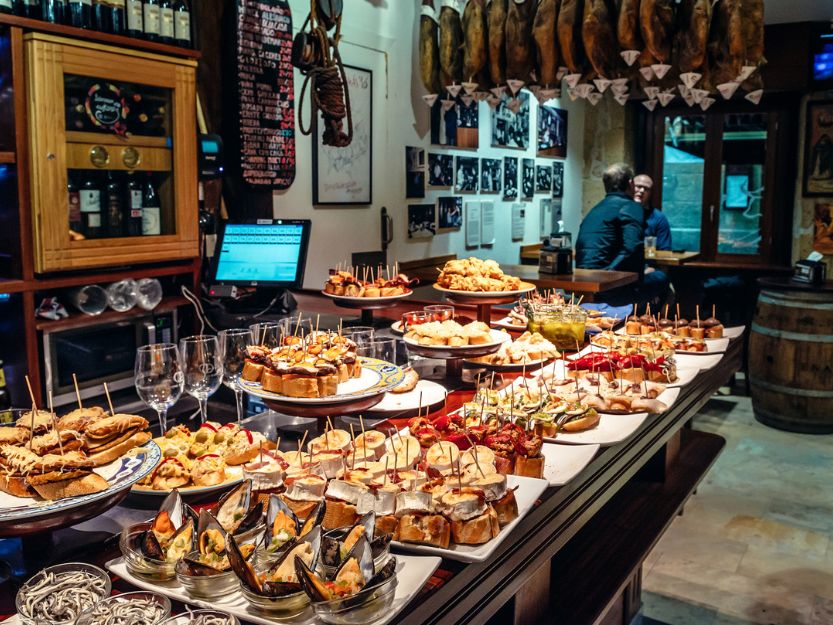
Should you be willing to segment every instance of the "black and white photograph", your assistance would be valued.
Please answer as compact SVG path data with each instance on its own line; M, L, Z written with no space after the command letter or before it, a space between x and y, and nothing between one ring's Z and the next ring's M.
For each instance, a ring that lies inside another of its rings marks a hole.
M463 148L477 149L479 145L479 116L478 101L472 98L468 105L460 97L455 100L437 100L431 108L431 144L436 145L453 146Z
M481 174L480 187L480 193L500 193L502 185L502 163L500 159L494 159L482 158L480 165Z
M457 196L439 197L437 201L438 209L438 232L458 230L462 227L463 221L463 201L462 197Z
M552 203L552 220L555 228L559 220L560 222L563 218L563 210L562 206L563 200L560 198L553 198Z
M564 163L560 162L555 162L553 165L553 177L552 194L554 198L559 198L563 197L564 185Z
M434 204L413 204L408 206L408 239L432 238L436 233L436 212Z
M437 154L428 152L428 188L449 188L453 186L454 172L454 164L452 155L444 154Z
M549 193L552 188L552 167L548 165L536 165L536 192L540 192Z
M568 111L554 107L541 105L538 109L537 153L539 157L566 158L567 154L567 127Z
M535 163L533 159L524 158L522 163L521 182L521 197L524 199L532 199L535 192Z
M518 158L514 157L504 157L503 174L503 186L504 184L503 198L509 200L517 199L518 195Z
M409 146L405 148L406 162L406 198L425 198L425 150L422 148Z
M455 190L458 192L477 192L478 188L479 168L479 159L475 157L456 156L456 163Z
M520 92L516 98L507 95L503 96L501 102L491 111L492 127L492 146L525 149L529 146L530 136L530 101L528 92Z

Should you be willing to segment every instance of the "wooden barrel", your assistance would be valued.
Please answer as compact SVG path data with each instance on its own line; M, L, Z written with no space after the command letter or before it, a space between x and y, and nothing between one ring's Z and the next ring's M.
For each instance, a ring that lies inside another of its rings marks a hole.
M753 410L758 421L776 428L797 432L822 434L833 432L833 287L819 290L795 288L774 289L775 280L762 280L763 288L759 296L749 339L748 370Z

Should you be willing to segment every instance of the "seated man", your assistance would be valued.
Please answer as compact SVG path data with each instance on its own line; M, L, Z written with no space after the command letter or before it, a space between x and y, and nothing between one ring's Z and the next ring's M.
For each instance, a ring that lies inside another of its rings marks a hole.
M644 265L643 208L633 200L633 173L630 167L622 162L608 167L603 176L603 182L606 193L605 198L592 208L582 221L576 242L575 250L576 268L613 270L637 272L642 276Z
M640 203L644 209L645 227L644 235L656 237L656 250L672 250L672 243L670 225L666 216L658 209L653 207L651 203L653 180L644 174L634 177L634 200ZM645 303L650 302L655 308L663 303L667 298L670 285L670 281L664 272L649 266L645 270L642 281L641 298Z

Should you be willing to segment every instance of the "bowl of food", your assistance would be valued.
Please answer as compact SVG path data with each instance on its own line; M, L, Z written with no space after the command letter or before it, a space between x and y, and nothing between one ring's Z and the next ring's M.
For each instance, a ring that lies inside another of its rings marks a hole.
M119 625L125 623L132 625L158 625L170 616L171 604L168 598L161 594L148 591L141 591L121 594L104 599L82 613L78 620L76 625Z
M394 601L397 584L397 579L395 575L371 587L366 587L355 595L328 601L312 602L312 606L315 613L323 622L339 625L360 625L371 622L379 618L388 610Z
M182 532L178 532L178 539L177 546L163 546L153 531L151 522L139 523L125 527L121 532L119 544L128 571L139 577L155 581L165 581L175 577L175 565L180 558L192 551L193 539L187 533L193 533L193 523L189 521Z
M233 615L219 611L206 609L186 612L169 618L159 625L240 625L239 620Z
M112 588L110 577L104 570L89 564L73 562L52 566L44 569L33 576L19 590L16 597L16 608L22 625L73 625L81 613L109 596Z
M190 595L203 598L211 598L226 595L236 590L239 585L238 578L234 571L229 566L227 557L221 556L213 560L207 560L205 554L195 551L190 553L178 561L175 566L176 579Z

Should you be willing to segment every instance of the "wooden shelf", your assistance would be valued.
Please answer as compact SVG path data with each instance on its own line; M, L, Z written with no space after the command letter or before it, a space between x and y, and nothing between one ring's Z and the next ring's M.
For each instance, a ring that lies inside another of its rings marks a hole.
M0 151L0 164L14 164L16 161L16 153L12 151Z
M109 310L95 316L91 316L75 312L65 319L55 320L38 319L35 324L36 330L40 331L47 330L51 331L72 329L110 322L116 322L143 316L152 313L166 312L190 303L184 296L171 296L163 298L159 305L150 312L137 307L125 312L120 312Z
M26 290L26 282L22 280L6 279L0 279L0 294L15 293L22 292Z
M99 271L92 273L46 277L34 280L28 284L30 290L40 291L53 289L68 288L76 286L97 283L112 282L133 277L150 278L178 275L192 273L194 269L193 262L179 264L167 264L163 266L151 267L136 267L111 271Z
M119 35L114 35L93 30L77 28L72 26L60 25L7 14L0 14L0 24L19 27L31 31L37 31L122 47L144 50L170 56L175 56L195 59L199 59L201 55L198 50L183 48L176 46L146 41L141 39Z

